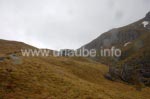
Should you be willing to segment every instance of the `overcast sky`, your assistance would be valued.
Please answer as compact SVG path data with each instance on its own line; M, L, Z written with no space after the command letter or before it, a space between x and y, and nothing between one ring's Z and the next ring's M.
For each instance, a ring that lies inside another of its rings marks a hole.
M144 17L147 12L150 11L150 0L0 0L0 39L2 39L22 41L31 45L41 48L57 49L68 48L74 49L78 48L94 39L101 34L111 29L123 26L131 23L140 19Z

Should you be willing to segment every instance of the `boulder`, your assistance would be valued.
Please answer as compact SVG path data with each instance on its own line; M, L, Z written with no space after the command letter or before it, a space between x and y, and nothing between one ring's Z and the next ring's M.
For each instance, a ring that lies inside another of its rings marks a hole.
M18 56L15 54L11 54L10 53L9 58L13 60L13 64L22 64L22 59Z
M108 73L104 75L105 78L109 80L114 81L114 78L111 76L112 75Z

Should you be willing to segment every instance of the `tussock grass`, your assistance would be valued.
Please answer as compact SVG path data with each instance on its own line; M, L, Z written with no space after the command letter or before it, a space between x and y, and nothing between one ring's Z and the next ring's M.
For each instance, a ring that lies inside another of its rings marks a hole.
M146 88L140 92L136 91L132 86L128 85L118 82L113 82L106 79L102 76L107 72L108 69L107 66L94 62L89 61L88 59L83 59L86 61L79 60L74 58L60 57L36 58L32 57L32 58L28 57L30 58L23 58L23 64L17 65L12 64L10 60L6 60L6 61L0 64L0 99L122 99L120 98L129 99L148 99L149 95L150 88Z
M22 64L13 64L13 60L9 59L11 58L6 58L5 61L1 62L0 65L0 99L148 99L150 96L149 91L150 93L150 88L144 88L141 92L137 91L136 90L133 86L129 85L119 82L113 82L108 80L104 78L104 73L105 75L108 71L108 67L106 66L91 60L87 58L77 57L22 57ZM17 51L21 48L32 48L32 47L22 43L13 42L9 41L0 41L1 45L0 55L1 54L6 55L9 51L9 53L13 53Z

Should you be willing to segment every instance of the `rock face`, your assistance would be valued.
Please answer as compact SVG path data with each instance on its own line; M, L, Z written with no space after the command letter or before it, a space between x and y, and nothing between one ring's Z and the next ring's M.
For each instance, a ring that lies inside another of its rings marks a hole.
M150 12L148 12L145 17L145 19L144 17L145 21L150 21Z
M145 65L143 66L141 66L139 72L140 76L141 80L140 78L141 82L142 82L147 85L150 86L150 67Z
M137 69L138 68L133 68L134 66L127 65L123 65L121 69L118 69L114 67L110 67L109 70L109 72L105 75L105 79L106 78L110 80L115 81L116 79L120 79L126 82L134 84L138 84L136 83L143 84L149 86L150 86L150 67L148 66L141 66L141 67Z
M133 70L133 68L127 65L124 65L122 68L121 75L121 79L127 82L131 80L132 78L131 77Z
M98 50L102 48L100 47L106 48L110 48L113 46L117 47L121 49L122 49L122 55L123 56L119 57L119 61L115 62L115 64L112 63L114 62L116 58L114 57L113 56L114 61L108 61L108 59L105 59L105 63L108 64L114 64L113 65L109 67L109 72L104 77L110 80L120 79L126 82L132 83L134 80L136 85L140 84L141 82L145 84L146 85L150 86L150 64L149 60L150 56L150 46L148 42L150 42L149 37L150 39L150 12L148 12L144 18L134 23L124 27L118 28L113 29L105 33L104 33L94 40L87 44L83 46L84 48L89 49L94 49ZM125 47L124 45L130 43L128 42L132 42L130 45ZM149 23L144 25L146 26L143 26L142 22L146 22ZM102 59L104 58L98 57L98 59Z
M136 31L136 28L128 27L124 27L126 28L118 28L114 29L102 34L102 35L97 38L91 42L83 46L84 47L87 49L94 49L92 48L96 49L100 49L101 47L105 47L110 48L111 46L120 45L124 45L124 43L131 42L141 36L142 32L138 31ZM139 25L140 24L136 25L139 26Z

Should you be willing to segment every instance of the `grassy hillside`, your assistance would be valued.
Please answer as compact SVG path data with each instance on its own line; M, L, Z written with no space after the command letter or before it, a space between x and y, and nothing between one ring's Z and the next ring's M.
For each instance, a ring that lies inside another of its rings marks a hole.
M1 56L12 53L17 53L21 51L21 49L25 49L26 47L26 49L29 48L35 48L35 47L28 45L22 42L12 41L4 40L0 39L0 56Z
M134 86L128 85L122 82L113 82L106 79L102 76L108 72L108 67L106 66L86 58L78 57L20 57L23 63L19 64L13 64L13 60L9 58L7 58L1 62L0 63L0 99L148 99L150 96L149 91L150 93L150 88L145 88L140 92L135 90ZM15 50L19 50L20 47L16 48L10 47L13 51ZM26 45L22 44L21 47L26 47ZM18 47L20 43L15 43ZM5 51L7 52L7 48Z

